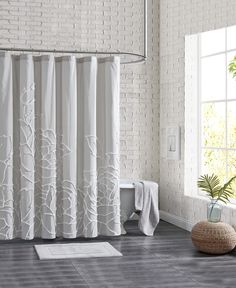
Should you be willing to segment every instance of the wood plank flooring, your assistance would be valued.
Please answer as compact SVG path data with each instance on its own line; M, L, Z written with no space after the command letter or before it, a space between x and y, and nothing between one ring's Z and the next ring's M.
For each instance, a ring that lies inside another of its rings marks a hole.
M140 288L168 288L173 287L180 288L201 288L205 287L224 288L229 288L236 287L236 251L226 255L213 257L196 251L192 245L189 233L168 223L161 221L157 229L154 237L146 237L139 232L137 225L137 221L129 221L126 225L127 235L116 237L101 237L91 240L82 239L68 240L61 239L51 240L45 240L37 239L30 241L17 240L9 241L0 241L0 288L30 287L35 288L72 288L76 287L80 288L84 287L101 288L131 288L135 287ZM33 247L34 244L84 242L87 241L108 241L117 249L123 253L124 257L62 260L55 260L39 261Z

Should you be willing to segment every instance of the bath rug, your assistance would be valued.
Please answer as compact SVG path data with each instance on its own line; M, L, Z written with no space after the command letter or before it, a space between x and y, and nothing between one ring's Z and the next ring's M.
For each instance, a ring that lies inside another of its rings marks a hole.
M40 260L66 259L75 258L80 258L103 257L107 257L122 256L122 254L111 245L107 242L94 242L90 243L84 243L62 244L58 244L34 245L36 251Z

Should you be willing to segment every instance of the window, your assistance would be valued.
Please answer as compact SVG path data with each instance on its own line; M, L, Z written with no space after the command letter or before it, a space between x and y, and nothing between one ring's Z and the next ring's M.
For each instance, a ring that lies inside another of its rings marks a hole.
M236 41L232 34L236 32L235 27L226 28L202 33L198 35L198 40L199 70L198 79L199 119L198 117L199 125L199 174L214 173L218 175L222 182L236 174L236 85L236 81L228 71L229 62L233 59L236 54Z
M185 191L189 191L191 183L195 183L200 174L217 174L223 182L236 174L236 81L228 71L228 66L230 62L236 55L236 26L230 27L188 36L186 36L185 43L185 181ZM197 189L195 185L190 194L196 193Z

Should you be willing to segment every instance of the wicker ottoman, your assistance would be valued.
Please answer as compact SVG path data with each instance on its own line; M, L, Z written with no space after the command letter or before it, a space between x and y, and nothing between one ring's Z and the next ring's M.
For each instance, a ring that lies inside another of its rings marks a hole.
M228 224L222 222L214 223L206 221L201 221L194 226L191 233L192 242L199 251L211 254L223 254L227 253L231 251L235 248L236 244L236 233L234 229Z

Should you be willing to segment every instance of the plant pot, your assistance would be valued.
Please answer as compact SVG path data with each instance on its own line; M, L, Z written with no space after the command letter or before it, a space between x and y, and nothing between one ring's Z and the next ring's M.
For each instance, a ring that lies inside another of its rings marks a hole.
M221 215L222 207L218 202L218 201L214 199L213 198L209 204L208 203L207 210L207 218L209 222L211 222L216 223L221 221Z

